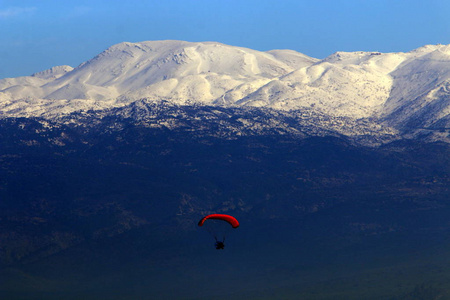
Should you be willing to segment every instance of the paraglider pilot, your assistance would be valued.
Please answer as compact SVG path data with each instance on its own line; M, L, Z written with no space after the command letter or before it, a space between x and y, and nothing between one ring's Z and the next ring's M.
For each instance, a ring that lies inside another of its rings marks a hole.
M225 246L223 242L219 241L216 241L215 246L217 250L222 249L224 249L224 245Z

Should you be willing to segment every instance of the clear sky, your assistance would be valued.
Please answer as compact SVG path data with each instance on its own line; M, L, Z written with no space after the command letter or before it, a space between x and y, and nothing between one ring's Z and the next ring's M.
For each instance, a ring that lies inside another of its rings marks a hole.
M212 41L264 51L274 49L291 49L318 58L323 58L337 51L362 51L405 52L427 44L450 44L450 0L253 0L87 0L66 1L52 0L0 0L0 78L24 76L58 65L68 65L75 67L116 43L171 39L190 41Z

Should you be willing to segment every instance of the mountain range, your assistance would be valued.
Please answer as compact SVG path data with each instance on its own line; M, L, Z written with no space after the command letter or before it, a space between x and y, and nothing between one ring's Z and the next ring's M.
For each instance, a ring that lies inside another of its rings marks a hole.
M181 106L240 108L252 108L269 109L280 114L290 114L294 111L306 111L335 120L339 118L366 123L398 136L417 137L433 140L449 141L450 115L450 45L427 45L406 53L354 52L337 52L324 59L316 59L292 50L273 50L264 52L212 42L189 42L168 40L133 43L124 42L113 46L78 67L57 66L30 76L0 79L0 117L39 117L49 119L59 118L77 112L89 111L106 112L115 108L125 107L143 99L149 103L161 102ZM360 131L352 135L365 135L364 131ZM341 134L347 135L346 129ZM343 127L349 127L346 122Z
M211 42L156 41L117 44L77 67L59 66L25 77L0 79L0 299L246 299L375 300L450 299L450 221L450 128L450 45L428 45L406 53L338 52L324 59L315 59L291 50L258 51ZM212 212L234 215L242 225L228 236L225 250L214 249L214 238L197 226L199 219Z

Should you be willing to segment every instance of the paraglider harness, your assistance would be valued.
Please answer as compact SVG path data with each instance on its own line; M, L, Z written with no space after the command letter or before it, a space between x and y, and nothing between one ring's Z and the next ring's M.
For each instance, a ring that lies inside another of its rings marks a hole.
M224 249L225 245L224 246L224 241L218 241L216 238L216 241L215 246L217 250L222 249Z

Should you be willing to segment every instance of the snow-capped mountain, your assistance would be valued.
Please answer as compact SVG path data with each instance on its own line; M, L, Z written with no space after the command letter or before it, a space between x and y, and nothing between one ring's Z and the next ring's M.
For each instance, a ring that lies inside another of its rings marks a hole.
M155 294L168 299L230 298L259 299L283 289L297 297L300 289L306 297L317 293L317 288L327 284L330 262L333 270L350 265L331 278L332 288L324 296L347 295L335 289L339 282L356 299L366 299L369 291L377 290L378 299L409 299L416 293L410 278L429 279L440 288L446 286L450 272L440 272L442 282L436 282L436 262L448 254L450 175L449 97L450 89L450 46L426 46L407 53L338 52L320 61L291 50L257 51L214 43L192 43L176 41L117 44L78 67L57 66L30 76L0 79L0 279L0 299L28 299L37 292L44 299L91 298L101 294L103 298L117 298L117 291L124 297L143 299ZM198 220L211 212L230 214L242 221L242 231L230 237L224 255L238 259L217 261L213 238L197 226ZM210 286L205 293L203 286L217 266L225 272L221 277L240 283L227 295ZM280 274L278 282L256 295L254 288L265 284L269 273ZM161 287L161 282L181 282L178 294L168 285ZM385 279L385 294L378 293L384 286L373 279L378 277ZM391 278L385 270L397 278L395 295ZM427 294L442 295L422 284ZM196 276L185 275L186 267L196 272ZM190 290L189 286L202 286L202 291ZM248 277L263 279L247 283ZM371 268L361 270L366 261Z
M123 105L142 98L148 98L156 100L164 99L180 104L195 102L207 104L220 103L229 103L233 104L272 80L317 61L294 51L276 51L264 53L248 49L228 46L217 43L193 43L174 41L156 41L158 42L126 43L115 45L69 72L62 74L61 69L66 70L62 66L27 77L1 80L0 84L3 113L17 115L30 113L36 115L54 112L58 114L86 108L103 108Z
M294 110L308 109L334 117L377 120L396 129L412 132L437 132L440 139L448 139L450 103L450 45L428 45L406 53L350 52L337 52L322 60L316 59L291 50L275 50L264 52L212 42L193 43L180 41L151 41L138 43L123 43L112 46L92 59L73 69L68 66L60 66L25 77L0 79L0 116L11 117L26 117L35 116L51 118L78 111L102 110L125 106L144 98L151 102L167 101L176 105L245 106L270 108L286 112Z

